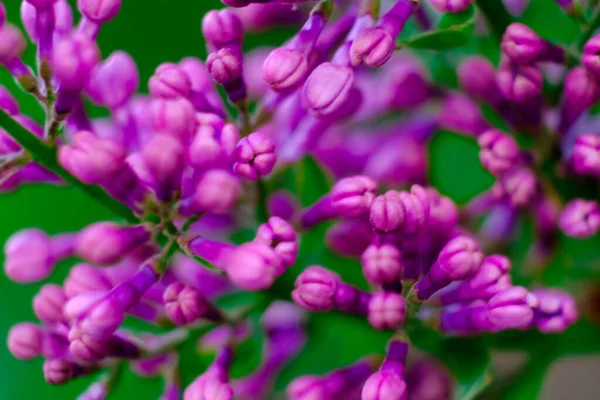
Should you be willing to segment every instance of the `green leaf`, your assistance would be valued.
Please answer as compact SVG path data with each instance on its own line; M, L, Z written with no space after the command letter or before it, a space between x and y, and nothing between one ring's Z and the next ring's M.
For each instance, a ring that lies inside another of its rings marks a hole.
M305 157L302 161L296 164L294 168L296 187L295 193L299 196L299 200L304 207L312 204L325 194L328 193L332 185L331 179L319 164L311 157Z
M475 7L471 4L466 10L455 14L447 13L442 16L437 29L425 32L408 38L399 42L397 47L406 47L418 49L443 50L464 46L470 42L475 25Z
M473 399L491 382L490 365L490 358L488 350L483 339L479 338L445 338L438 332L426 327L420 320L412 319L408 321L408 332L412 344L418 348L433 355L447 367L453 374L457 384L454 398L461 400L468 400Z

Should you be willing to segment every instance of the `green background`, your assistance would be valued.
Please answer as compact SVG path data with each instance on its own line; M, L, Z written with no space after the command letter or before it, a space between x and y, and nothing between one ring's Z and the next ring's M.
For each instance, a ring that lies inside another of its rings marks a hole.
M165 61L176 61L191 54L204 59L206 54L200 31L200 21L206 10L222 7L218 0L124 0L122 9L115 20L101 28L99 43L104 58L115 50L126 50L136 59L141 78L141 90L146 92L146 82L158 64ZM113 218L102 206L73 189L68 188L28 186L0 197L1 222L0 227L0 243L17 230L26 227L39 227L51 233L78 230L92 221ZM387 335L375 333L364 325L349 325L346 318L335 314L311 316L310 327L311 338L303 355L284 371L279 387L299 373L322 373L333 367L342 365L368 353L383 351ZM479 164L476 141L441 131L432 142L430 156L431 181L439 190L462 204L491 185L493 180ZM79 379L61 387L52 387L45 383L41 370L42 360L24 362L16 360L0 345L0 399L73 399L91 382L90 378ZM572 43L578 31L576 24L564 15L552 0L532 1L523 19L542 36L566 44ZM0 273L0 337L5 338L11 325L21 321L34 321L31 300L40 285L15 285ZM550 283L561 283L569 277L572 269L584 271L581 275L597 277L597 272L586 267L590 260L598 260L599 240L576 242L561 238L562 252L545 277ZM140 380L127 371L113 399L157 398L162 384L159 379ZM448 52L453 60L465 52L485 52L493 61L498 61L498 46L484 37L475 37L464 50ZM0 82L16 94L24 111L41 120L42 112L32 98L18 92L6 71L0 69ZM531 237L529 224L525 223L519 228L512 256L517 266ZM289 32L280 31L275 34L250 35L244 45L249 48L262 44L279 44ZM347 262L334 257L324 259L341 265L344 277L353 280L360 279L360 270L355 262ZM191 347L186 352L186 381L201 371ZM4 0L9 20L20 25L18 14L19 0ZM541 362L530 367L533 388L540 382L539 371L545 364ZM454 80L450 71L435 71L435 76L450 82ZM53 279L61 281L68 270L64 266L58 269ZM424 51L425 60L436 60L436 53ZM28 61L33 61L33 46L29 46L26 56ZM526 391L511 398L529 398ZM305 252L311 243L302 245ZM591 340L589 335L582 340Z

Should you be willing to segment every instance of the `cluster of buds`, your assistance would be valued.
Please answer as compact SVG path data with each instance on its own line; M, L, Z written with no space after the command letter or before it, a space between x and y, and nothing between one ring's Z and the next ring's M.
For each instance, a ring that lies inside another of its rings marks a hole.
M592 132L588 110L600 99L600 35L586 38L580 57L518 23L508 25L501 42L502 58L498 68L481 56L464 57L457 69L461 93L433 83L418 60L395 44L412 16L423 31L429 31L434 13L461 13L474 6L471 0L430 0L434 10L421 8L417 0L376 1L222 0L229 7L208 12L201 21L208 54L205 62L193 57L158 65L147 84L149 95L137 94L140 78L134 59L120 50L103 59L95 39L103 25L117 16L122 0L78 0L79 23L73 27L72 9L66 0L22 0L21 19L38 52L36 69L22 62L26 38L7 18L0 0L0 63L24 90L34 95L47 114L43 125L23 113L9 91L0 86L0 189L11 192L26 183L71 184L98 199L120 220L97 222L75 232L51 235L34 228L16 232L5 245L5 275L23 285L45 280L68 259L79 259L62 283L45 283L32 301L38 324L23 322L11 328L7 346L17 359L44 358L43 374L50 384L60 384L101 370L105 373L79 398L101 400L108 396L124 363L142 377L162 376L166 382L162 400L264 399L272 395L279 372L299 354L307 341L309 313L338 311L376 330L391 332L384 358L368 355L324 374L300 376L291 381L284 392L288 399L450 400L452 381L445 369L427 360L408 365L410 323L424 323L444 336L467 336L511 330L534 330L560 334L579 319L575 299L564 290L513 286L510 259L501 254L519 217L532 214L537 234L529 262L543 268L556 248L559 231L573 238L588 238L600 232L600 202L558 192L557 179L600 179L600 135ZM481 164L495 179L494 185L462 208L428 183L427 143L441 127L477 140ZM310 157L329 170L336 182L312 204L285 186L286 176L296 173L295 180L306 179L295 168ZM179 346L203 329L199 348L216 355L209 367L185 386L179 381ZM343 269L302 252L301 243L325 225L327 230L318 243L362 266L363 282L343 280ZM243 38L246 31L268 29L281 23L299 26L299 31L278 48L243 53ZM256 371L234 380L230 372L236 360L236 348L255 330L265 338L262 360ZM573 65L565 75L562 101L553 108L544 102L542 63ZM487 104L503 118L511 131L531 133L540 148L522 149L515 137L492 126L479 111L478 101ZM253 304L231 308L222 297L257 291L264 296ZM126 318L135 318L170 330L158 335L126 328ZM86 101L108 109L110 117L94 119L86 112ZM369 124L389 114L401 116L388 124ZM262 313L260 326L251 324L249 314ZM475 218L486 215L481 230Z

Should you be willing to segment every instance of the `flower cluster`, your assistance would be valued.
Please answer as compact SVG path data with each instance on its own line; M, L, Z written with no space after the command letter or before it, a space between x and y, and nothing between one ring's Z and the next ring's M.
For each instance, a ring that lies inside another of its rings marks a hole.
M325 374L295 377L284 392L288 399L439 400L452 398L449 374L432 360L406 364L411 347L408 327L419 322L446 336L469 336L510 330L536 330L546 333L562 333L579 318L574 298L563 290L512 285L510 258L501 254L519 218L531 214L537 231L528 262L541 269L555 251L558 233L584 239L600 232L600 202L578 196L566 198L555 188L555 180L576 178L585 183L600 177L600 139L587 112L600 98L600 35L585 37L581 54L574 54L519 23L508 24L501 41L502 59L497 67L481 56L464 57L457 68L460 93L432 82L418 58L396 44L414 19L418 30L428 32L439 13L467 13L475 7L471 1L430 0L430 9L413 0L320 0L222 0L229 7L208 12L201 21L208 54L205 61L192 57L159 65L147 83L148 95L139 94L140 79L134 58L119 50L102 59L96 40L101 27L117 16L122 0L78 0L79 22L74 27L72 10L66 0L22 0L21 19L31 41L36 45L37 64L34 70L22 61L26 37L7 20L0 1L0 63L23 89L35 96L47 114L43 126L22 112L8 90L0 87L1 189L9 192L26 183L71 184L89 193L116 213L117 220L98 222L77 231L52 235L34 228L16 232L5 245L5 274L14 282L25 284L47 280L64 259L78 259L62 283L45 283L32 301L38 324L24 322L11 328L7 346L17 359L44 358L43 374L50 384L61 384L77 377L104 371L80 399L105 399L124 363L141 376L162 376L166 382L162 400L264 399L272 392L279 372L299 354L307 339L308 312L339 311L375 329L391 332L384 359L369 355ZM462 134L477 141L481 163L496 180L492 187L462 207L428 183L427 144L440 127ZM284 182L310 156L335 175L335 183L309 204ZM302 253L301 242L324 226L327 230L319 245L361 264L363 283L344 281L342 270ZM179 378L179 345L203 329L199 348L216 355L211 365L183 388ZM265 350L257 370L236 380L230 374L237 348L256 329L264 335ZM277 48L243 53L244 32L268 29L282 23L299 26L298 32ZM560 104L554 107L544 102L544 68L551 63L567 67ZM242 292L261 292L263 301L231 308L219 302ZM132 317L163 328L166 333L154 334L127 329L126 318ZM507 131L492 126L480 112L478 101L501 115ZM91 118L85 105L89 102L108 109L109 118ZM533 148L521 148L516 135L526 132L536 144ZM262 312L260 327L249 323L249 313ZM378 120L390 114L393 118L381 125Z

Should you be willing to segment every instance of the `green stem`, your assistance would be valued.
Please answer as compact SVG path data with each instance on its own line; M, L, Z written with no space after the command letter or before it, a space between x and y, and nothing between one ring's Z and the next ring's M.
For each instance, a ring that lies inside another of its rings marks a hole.
M80 181L63 168L58 162L55 148L50 147L33 134L16 122L4 111L0 109L0 127L4 128L22 147L29 151L34 161L42 165L48 169L98 202L115 214L123 218L130 223L139 223L138 219L128 207L113 198L99 186L95 185L88 185Z
M488 23L490 28L497 39L501 39L508 25L514 22L512 17L508 12L500 0L476 0L477 7L481 11Z
M600 7L595 10L594 14L587 27L582 33L578 41L578 48L581 49L585 44L592 36L595 31L600 25Z

